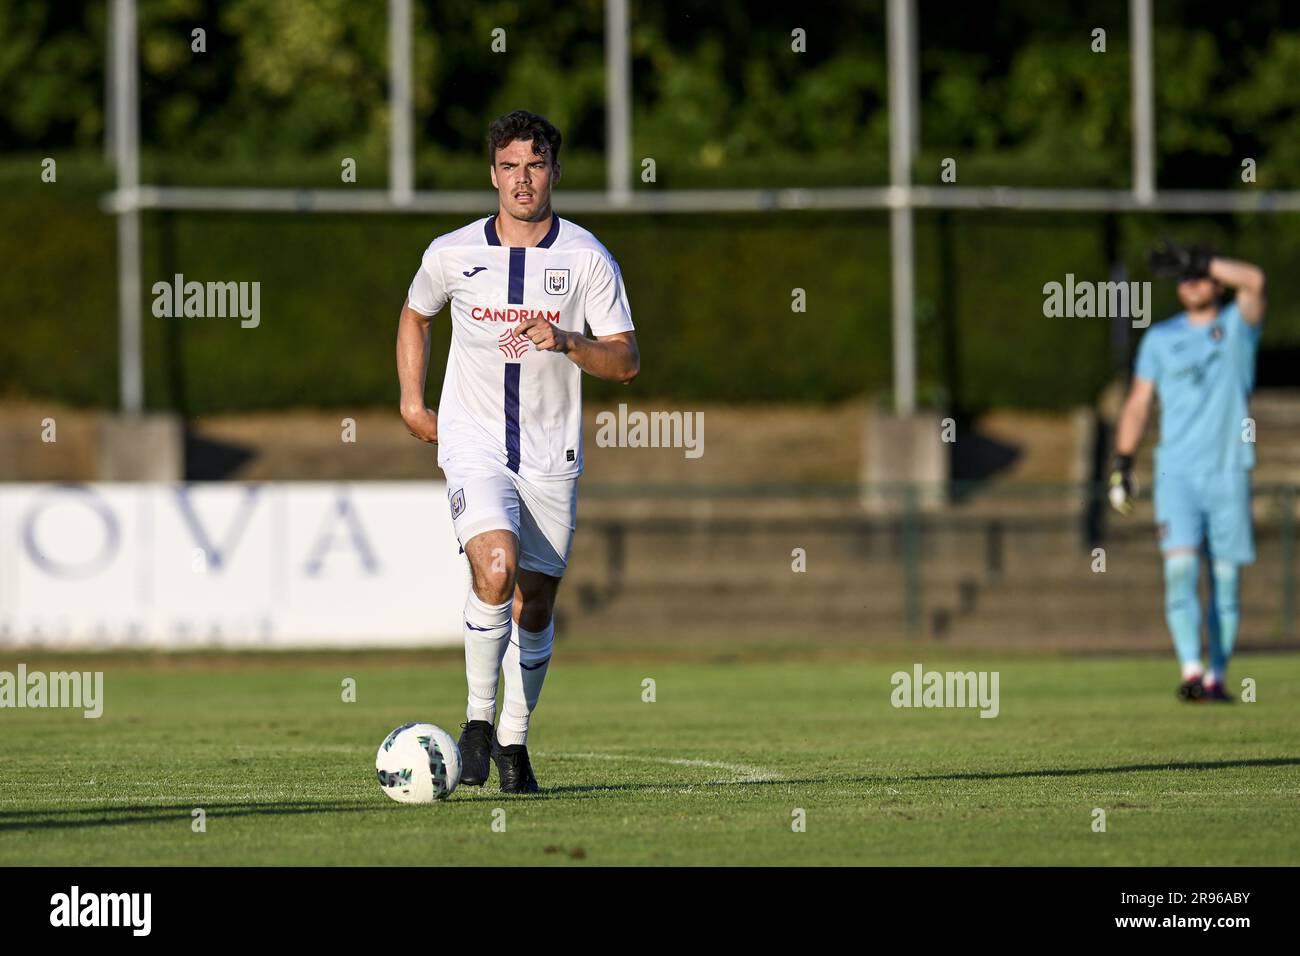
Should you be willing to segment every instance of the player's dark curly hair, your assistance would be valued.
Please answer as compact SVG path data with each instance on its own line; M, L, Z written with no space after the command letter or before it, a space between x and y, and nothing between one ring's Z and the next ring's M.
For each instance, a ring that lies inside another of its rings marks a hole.
M488 130L487 143L490 163L495 164L495 152L516 140L532 140L534 154L540 156L550 156L553 164L558 165L562 138L558 129L542 116L525 110L516 110L500 117L491 123Z

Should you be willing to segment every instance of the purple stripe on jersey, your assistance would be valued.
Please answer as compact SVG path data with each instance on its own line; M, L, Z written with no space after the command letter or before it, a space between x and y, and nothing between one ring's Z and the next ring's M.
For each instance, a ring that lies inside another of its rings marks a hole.
M508 304L522 304L523 300L526 247L510 247L509 271Z
M517 362L505 363L504 396L505 436L507 455L507 467L518 474L520 460L520 433L519 410L520 406L519 391L521 365Z
M496 216L494 214L485 221L485 233L487 244L493 246L499 246L501 244L496 232L495 225Z

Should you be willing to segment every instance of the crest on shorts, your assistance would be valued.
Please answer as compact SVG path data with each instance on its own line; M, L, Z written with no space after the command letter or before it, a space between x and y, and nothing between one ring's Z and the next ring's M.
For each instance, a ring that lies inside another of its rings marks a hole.
M554 295L565 295L569 289L569 282L570 270L566 268L557 268L555 269L546 269L544 275L544 286L547 293Z
M465 511L465 502L464 491L463 488L453 492L450 499L451 513L453 520L459 517Z

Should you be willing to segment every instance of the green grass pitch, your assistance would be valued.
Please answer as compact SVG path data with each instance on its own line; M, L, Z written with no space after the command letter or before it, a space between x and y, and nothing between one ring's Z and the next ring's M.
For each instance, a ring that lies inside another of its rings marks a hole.
M927 653L729 657L568 655L560 645L534 723L530 749L543 794L506 798L495 786L458 789L446 803L400 806L381 794L372 764L384 734L405 721L430 720L458 734L464 699L463 665L457 654L337 656L26 659L29 669L95 668L105 671L105 714L97 721L68 710L0 710L0 865L14 865L881 864L1177 865L1294 864L1300 856L1300 656L1242 655L1231 676L1256 680L1258 702L1186 705L1175 701L1176 667L1165 658L955 657ZM918 660L931 670L999 670L1001 713L987 720L972 710L894 709L889 676ZM357 702L342 701L342 681L356 679ZM193 809L206 813L206 832L193 832ZM1106 812L1106 832L1093 832L1095 807ZM655 680L655 702L642 701L644 679ZM19 658L6 654L0 669L14 671ZM807 829L795 832L796 810L803 810Z

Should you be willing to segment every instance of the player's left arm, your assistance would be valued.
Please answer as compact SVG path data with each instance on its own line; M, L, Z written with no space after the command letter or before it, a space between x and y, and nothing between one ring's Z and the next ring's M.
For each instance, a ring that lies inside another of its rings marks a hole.
M578 332L566 331L544 318L535 317L526 320L514 329L514 334L527 336L539 350L555 351L566 356L584 371L599 378L629 384L639 374L639 353L634 332L630 330L591 338Z
M1233 288L1236 294L1235 300L1243 320L1252 325L1258 324L1263 318L1266 306L1265 289L1265 273L1257 266L1248 262L1216 256L1209 261L1208 275L1222 284Z

